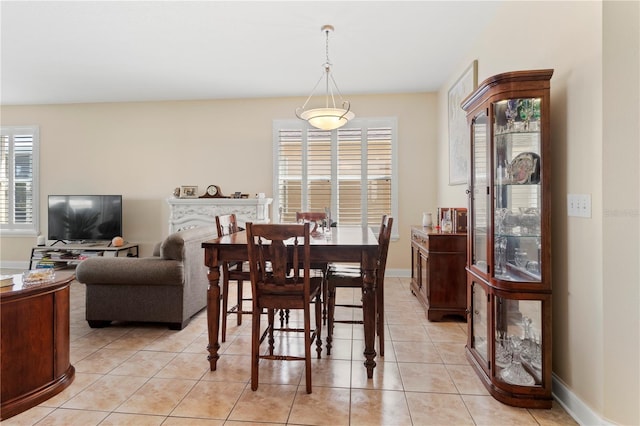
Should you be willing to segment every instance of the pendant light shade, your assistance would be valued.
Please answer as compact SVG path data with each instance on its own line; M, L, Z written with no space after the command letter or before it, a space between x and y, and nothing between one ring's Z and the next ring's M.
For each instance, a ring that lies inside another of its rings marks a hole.
M343 100L336 83L331 73L331 64L329 60L328 47L328 43L329 33L333 31L334 27L330 25L324 25L321 30L326 34L326 60L323 66L323 72L303 106L296 109L296 116L301 119L306 121L312 126L324 130L332 130L341 127L354 118L355 114L350 109L350 103ZM305 109L310 100L313 96L317 87L323 79L325 83L325 94L324 107L309 109ZM337 106L335 100L335 95L339 96L341 103Z

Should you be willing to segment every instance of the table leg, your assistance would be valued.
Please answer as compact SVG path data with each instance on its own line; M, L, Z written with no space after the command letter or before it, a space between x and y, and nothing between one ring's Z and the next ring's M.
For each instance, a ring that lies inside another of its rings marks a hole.
M209 342L207 348L209 353L208 358L210 365L210 370L215 371L217 367L217 361L219 358L218 351L220 347L219 340L220 304L221 300L220 295L220 287L219 282L220 274L218 266L216 265L210 267L208 275L209 285L207 292L207 311L208 333Z
M364 364L367 369L367 378L373 378L373 369L376 365L375 358L376 354L375 347L376 323L376 298L374 282L375 275L374 262L368 256L364 256L362 264L363 274L363 284L362 295L364 332L365 348L364 352L365 360Z
M384 336L385 338L384 329L385 325L384 314L384 278L378 279L377 274L378 272L376 271L375 291L376 295L376 311L375 315L376 325L376 333L378 337L379 343L379 351L378 355L384 358Z

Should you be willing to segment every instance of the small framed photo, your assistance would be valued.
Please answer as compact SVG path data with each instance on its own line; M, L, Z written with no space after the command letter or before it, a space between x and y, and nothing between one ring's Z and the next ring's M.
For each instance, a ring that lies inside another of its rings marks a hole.
M198 196L198 187L196 186L181 186L180 189L179 198L197 198Z

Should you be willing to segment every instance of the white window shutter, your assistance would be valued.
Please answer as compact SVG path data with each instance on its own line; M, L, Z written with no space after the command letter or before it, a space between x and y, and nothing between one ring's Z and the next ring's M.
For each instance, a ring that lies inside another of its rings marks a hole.
M324 131L312 128L297 120L274 121L274 199L275 217L282 222L294 222L296 211L323 211L326 206L332 209L332 219L342 225L361 225L378 226L383 214L397 215L397 176L395 155L397 126L395 118L387 119L358 119L335 131Z
M18 235L36 235L38 228L38 172L39 134L37 126L30 127L2 127L0 142L0 227L3 234Z

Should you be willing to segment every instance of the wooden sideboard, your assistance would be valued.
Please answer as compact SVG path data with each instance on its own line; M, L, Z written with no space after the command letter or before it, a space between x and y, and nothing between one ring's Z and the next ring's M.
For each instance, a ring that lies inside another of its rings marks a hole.
M466 261L466 234L440 232L430 227L412 226L411 231L412 272L411 283L411 291L425 307L428 320L433 321L440 321L447 315L455 315L460 316L466 320L466 273L465 269Z
M177 198L171 198L167 200L170 207L169 228L169 234L184 229L201 226L215 226L215 216L234 213L236 216L239 226L244 227L246 222L263 223L270 223L270 206L273 200L270 198L197 198L193 199Z
M70 325L69 310L70 282L75 278L72 271L57 271L54 281L42 284L23 285L20 274L13 277L14 285L0 288L0 314L1 318L0 337L1 367L0 418L4 420L39 404L65 389L74 380L75 370L70 363Z

